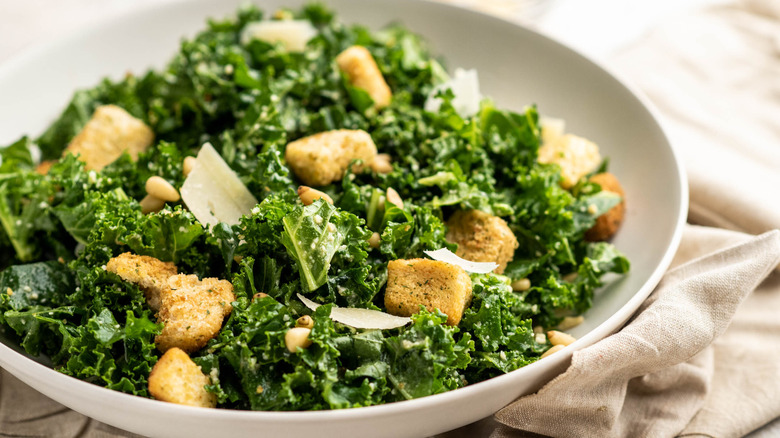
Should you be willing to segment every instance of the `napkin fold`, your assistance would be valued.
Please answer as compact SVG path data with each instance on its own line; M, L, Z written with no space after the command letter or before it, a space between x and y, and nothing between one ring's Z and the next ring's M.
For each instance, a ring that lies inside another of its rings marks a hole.
M708 228L689 226L676 261L692 260L668 272L651 296L644 302L633 319L620 332L574 354L569 368L536 393L519 399L495 415L500 425L491 436L498 437L522 436L516 429L557 437L597 437L702 435L718 437L741 436L773 419L780 411L780 352L769 340L780 326L771 327L774 318L761 319L760 313L780 309L780 276L757 287L780 262L780 231L775 230L756 237ZM749 240L699 258L715 241L726 245L745 238ZM749 366L756 373L730 372L741 366ZM732 323L729 334L708 348ZM749 301L740 306L755 289Z

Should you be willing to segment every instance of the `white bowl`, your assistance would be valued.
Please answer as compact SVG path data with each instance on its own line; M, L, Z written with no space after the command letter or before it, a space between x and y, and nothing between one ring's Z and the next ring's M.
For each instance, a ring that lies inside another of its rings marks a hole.
M123 394L65 376L19 352L19 348L4 338L0 338L0 365L37 390L72 409L109 424L144 435L172 437L215 436L294 436L315 433L317 437L383 437L426 436L456 428L490 415L519 396L533 392L566 367L573 351L594 343L619 329L657 284L678 246L687 210L687 187L681 164L647 102L597 64L554 41L510 22L438 3L404 0L329 0L344 21L362 23L376 29L397 20L428 39L436 52L445 56L450 67L477 68L484 94L493 97L499 106L517 110L535 101L543 114L566 119L568 130L594 140L611 160L611 171L619 176L627 194L627 217L614 242L632 261L632 271L601 290L584 323L572 331L579 341L557 354L510 373L448 393L374 407L322 412L257 412L191 408ZM232 15L243 0L196 0L150 7L88 29L12 60L0 68L0 144L7 144L24 134L37 135L57 116L76 88L93 86L105 75L117 78L127 71L141 72L150 67L162 67L174 53L182 36L190 36L204 27L206 17ZM301 5L302 0L260 1L264 9Z

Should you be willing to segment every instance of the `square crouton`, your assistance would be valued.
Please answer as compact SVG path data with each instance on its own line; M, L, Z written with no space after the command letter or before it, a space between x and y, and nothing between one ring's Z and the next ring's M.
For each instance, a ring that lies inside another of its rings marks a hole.
M458 325L465 310L471 301L472 293L472 285L470 277L461 267L441 261L425 259L410 259L389 261L387 286L385 294L385 306L389 314L400 316L410 316L418 312L421 305L425 306L430 312L436 307L448 316L447 325Z
M109 260L105 267L107 271L117 274L125 281L137 284L143 291L148 303L149 307L155 311L159 310L160 306L160 296L162 288L166 285L169 277L177 274L177 267L171 262L163 262L158 259L148 256L137 255L127 252Z
M154 139L154 132L144 123L116 105L105 105L97 108L90 119L79 134L73 138L64 153L78 154L80 159L86 163L86 168L90 170L100 170L117 159L126 151L134 160L151 145Z
M216 408L216 395L206 391L205 386L211 384L209 377L204 374L199 366L193 362L185 352L177 348L171 348L160 358L153 368L148 378L148 386L150 394L157 400L190 406Z
M302 138L288 144L285 151L285 160L299 179L308 186L323 186L339 180L343 177L351 161L357 159L362 160L362 164L353 168L355 172L361 171L373 162L377 154L377 149L371 137L367 132L360 130L333 130Z
M598 146L594 143L584 138L569 134L558 136L554 136L543 144L538 151L538 163L554 163L559 165L561 169L561 186L565 189L571 188L583 177L597 168L601 162L601 158Z
M156 336L155 341L158 349L164 352L172 348L177 347L188 353L194 352L204 347L209 340L216 336L221 329L224 317L228 316L232 310L231 304L235 299L232 285L229 281L210 278L199 280L196 275L189 275L179 274L169 278L161 293L161 303L157 320L165 325L160 334Z
M339 69L345 73L351 85L357 88L365 90L373 100L375 109L380 109L389 105L392 97L392 93L379 68L375 60L369 51L365 47L359 46L352 46L345 50L337 56L336 61Z
M448 230L446 237L448 241L459 244L455 255L467 260L477 262L493 262L499 265L494 272L499 274L503 273L508 263L513 259L515 250L519 245L515 235L503 219L478 210L461 211L452 215L447 222Z

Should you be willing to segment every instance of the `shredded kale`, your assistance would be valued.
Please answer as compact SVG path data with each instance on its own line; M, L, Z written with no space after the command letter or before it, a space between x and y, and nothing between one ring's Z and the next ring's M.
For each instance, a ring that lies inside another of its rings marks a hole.
M568 191L561 187L559 167L536 162L541 137L538 109L532 104L520 112L504 111L485 98L477 115L462 118L452 105L452 90L438 92L443 105L435 112L424 111L424 102L448 75L421 38L399 25L376 31L357 25L344 25L323 5L314 4L276 15L309 20L318 32L302 53L287 52L281 44L255 40L243 45L240 38L246 24L269 17L254 6L243 7L233 18L209 22L205 30L182 43L167 67L77 91L62 113L39 138L26 137L0 150L0 325L29 355L45 357L61 372L112 389L148 397L148 374L161 355L153 341L162 328L138 287L105 270L108 260L126 251L176 263L179 272L231 280L237 298L219 334L191 357L212 380L207 389L217 395L219 407L264 410L317 410L368 406L437 394L506 373L535 361L550 345L534 335L533 326L554 327L565 315L586 313L606 273L627 273L630 262L611 244L586 242L583 237L599 216L620 202L620 197L584 180ZM473 297L458 327L448 326L443 312L421 309L406 327L389 330L358 330L330 320L331 306L382 309L389 260L423 258L426 250L457 247L446 239L446 217L463 209L476 209L504 218L520 243L504 274L472 275ZM140 204L148 177L160 176L178 188L184 182L183 159L196 154L209 141L260 203L236 225L202 226L181 201L170 202L159 212L143 214ZM343 178L321 189L335 201L302 205L295 192L299 182L284 160L284 145L299 138L332 129L363 129L392 160L393 170L389 174L347 171ZM155 132L155 144L135 160L126 154L98 172L88 170L76 156L62 154L72 138L80 132L98 106L116 104L148 125ZM367 91L352 86L335 64L335 56L351 45L362 45L370 51L393 92L392 104L379 111ZM285 333L306 313L315 320L308 348L291 353L285 346ZM402 208L385 200L388 187L396 190L405 201ZM300 292L322 305L312 313L295 296ZM527 278L532 286L523 292L512 291L511 281ZM38 156L53 163L47 173L37 173ZM372 248L367 242L376 232L380 243Z

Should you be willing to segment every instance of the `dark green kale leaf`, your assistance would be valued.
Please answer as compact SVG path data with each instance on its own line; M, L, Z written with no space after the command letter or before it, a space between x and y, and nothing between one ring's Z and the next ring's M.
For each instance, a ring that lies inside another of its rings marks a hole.
M295 186L289 174L289 169L282 163L282 154L276 146L270 146L268 149L257 155L257 166L252 174L248 186L257 197L261 200L271 193L279 193L288 192L287 199L291 199L291 195Z
M91 234L96 225L104 220L106 215L110 215L114 213L117 205L125 204L129 204L131 201L120 187L106 192L91 191L84 196L83 202L71 206L64 204L60 204L53 208L53 213L60 221L67 232L78 242L87 246Z
M341 365L345 370L339 381L332 386L329 396L331 404L343 407L349 407L366 406L381 403L384 397L389 396L390 389L387 383L388 364L383 360L384 344L384 337L381 330L370 330L354 333L350 332L333 338L332 343L339 350Z
M284 230L281 239L290 256L297 263L302 283L309 291L313 291L327 282L327 277L331 263L338 250L346 261L353 261L359 257L365 258L365 243L370 235L361 225L362 221L351 213L340 211L329 203L321 199L308 206L298 206L289 214L283 218ZM345 248L340 248L344 244Z
M22 338L20 344L29 355L36 356L43 354L53 355L55 360L58 353L62 351L60 346L61 342L58 330L64 325L64 321L81 312L76 306L65 306L53 308L46 306L34 306L23 311L9 310L3 313L4 322Z
M152 367L157 360L154 350L153 337L161 331L161 326L149 321L148 311L138 316L129 311L125 314L121 314L124 324L117 321L114 313L107 309L103 309L80 325L74 326L60 323L60 332L62 336L62 356L69 357L59 370L64 373L112 389L143 396L149 396L147 379Z
M448 317L437 310L434 314L423 309L412 317L413 324L396 336L386 338L387 358L390 369L387 377L393 386L392 394L395 400L411 399L439 393L465 386L466 382L464 376L458 371L466 368L471 360L470 354L474 349L474 344L469 333L463 333L457 341L454 335L459 332L459 328L443 325Z
M167 207L159 212L147 214L138 220L135 227L136 231L121 238L135 254L148 255L166 261L180 262L187 254L187 250L194 249L193 244L204 235L204 228L190 212L177 206L173 209Z
M295 409L295 405L288 408L290 401L281 395L281 375L286 365L278 362L288 354L284 342L284 335L291 322L291 317L286 308L270 297L250 300L241 296L234 305L232 314L221 333L207 345L205 351L223 358L219 363L220 387L224 393L223 398L227 398L231 395L230 382L235 379L242 389L240 394L233 392L232 403L246 403L249 408L257 410L278 410Z
M476 347L473 361L469 366L468 374L472 383L502 373L506 373L535 361L546 346L540 346L535 342L531 318L536 310L533 305L526 302L523 296L513 291L505 278L493 275L473 276L473 302L464 314L461 327L474 335Z
M68 243L67 239L61 240L63 236L57 220L50 213L50 202L56 188L44 177L33 172L19 172L15 173L0 174L0 221L3 237L0 241L3 245L3 267L11 264L14 258L19 262L29 262L45 258L56 258L67 254L67 249L63 246Z
M391 259L406 259L423 257L424 251L445 248L452 250L456 248L455 244L450 243L445 240L446 228L440 218L436 216L435 211L427 207L411 206L412 214L388 203L384 218L385 222L381 237L380 251Z
M26 135L14 143L0 149L0 174L14 173L33 170L35 166L34 160L31 152L32 142Z
M595 225L597 218L602 215L621 202L622 198L613 192L600 191L592 195L580 196L575 202L571 204L570 208L573 213L574 227L574 234L578 236Z
M65 264L53 261L11 266L0 273L0 306L3 310L12 309L18 311L38 306L56 307L69 304L66 298L76 287L76 281L75 276Z

